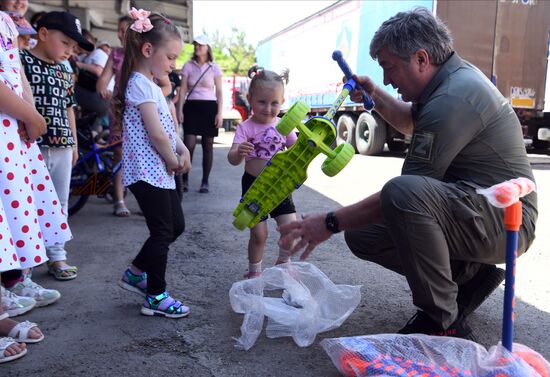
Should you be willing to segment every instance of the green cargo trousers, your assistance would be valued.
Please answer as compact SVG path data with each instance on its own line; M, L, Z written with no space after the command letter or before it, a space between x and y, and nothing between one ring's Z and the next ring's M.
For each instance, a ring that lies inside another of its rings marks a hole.
M445 328L453 323L458 314L457 299L458 286L470 280L483 264L496 264L505 262L506 233L503 222L503 210L490 205L486 199L475 192L475 186L466 182L446 183L429 177L405 175L387 181L381 192L381 205L385 222L357 230L345 231L345 239L352 252L360 258L376 263L405 276L411 289L414 305L420 309ZM525 252L534 238L534 220L532 212L523 206L523 224L519 235L518 256Z

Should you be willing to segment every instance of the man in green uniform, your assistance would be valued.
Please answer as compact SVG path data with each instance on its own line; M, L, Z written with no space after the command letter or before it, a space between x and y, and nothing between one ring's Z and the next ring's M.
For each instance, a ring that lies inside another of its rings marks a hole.
M357 81L374 99L376 112L403 134L412 135L411 144L402 169L402 175L387 182L381 191L357 203L328 213L308 216L302 220L281 227L280 246L289 248L296 239L292 252L305 249L300 258L305 259L317 244L327 239L334 233L345 230L345 239L352 252L360 258L375 262L405 276L412 291L413 303L419 310L399 332L444 335L473 339L472 331L465 318L478 307L504 279L504 273L494 265L505 261L505 231L503 223L503 210L492 207L485 198L475 193L477 187L487 187L517 177L534 178L527 157L518 119L508 102L479 70L463 60L452 49L452 38L447 27L424 7L402 12L384 22L375 34L370 46L370 55L378 61L384 72L384 83L398 89L403 101L396 100L367 77L356 77ZM534 239L537 210L536 192L523 198L523 224L520 230L518 254L524 253ZM361 98L358 92L352 94L352 100L360 102Z

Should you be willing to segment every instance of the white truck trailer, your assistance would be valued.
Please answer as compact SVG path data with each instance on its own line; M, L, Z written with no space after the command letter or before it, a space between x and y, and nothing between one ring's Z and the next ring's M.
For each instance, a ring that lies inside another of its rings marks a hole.
M260 66L277 71L288 68L290 72L290 81L286 91L286 105L290 106L298 100L304 100L311 108L311 115L322 114L326 112L341 89L342 72L330 57L334 50L341 50L354 72L371 76L378 85L397 97L397 91L390 87L384 87L382 70L369 55L369 46L374 33L383 22L398 12L420 6L430 9L449 26L453 36L455 49L461 57L473 63L486 74L510 102L521 120L527 147L550 153L550 100L545 100L545 93L548 98L548 61L550 50L550 0L397 0L373 0L367 1L347 0L337 2L261 41L257 50L257 59ZM352 143L360 154L372 155L381 153L386 145L390 151L405 151L408 145L408 140L389 126L375 112L367 113L360 104L347 100L341 107L335 119L338 133L338 140Z

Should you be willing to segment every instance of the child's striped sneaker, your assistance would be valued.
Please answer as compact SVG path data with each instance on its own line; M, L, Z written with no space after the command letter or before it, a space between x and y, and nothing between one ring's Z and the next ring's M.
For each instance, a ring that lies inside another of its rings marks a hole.
M147 295L144 303L141 309L141 314L149 316L160 316L170 318L180 318L188 316L189 312L189 308L173 298L165 291L164 293L154 296Z
M124 273L121 279L119 280L118 285L124 289L138 294L145 297L147 292L147 274L148 273L144 272L138 275L131 272L129 267Z
M8 290L18 296L22 297L33 298L36 302L35 307L41 307L49 305L57 301L61 296L59 291L52 289L45 289L40 285L31 280L30 276L26 276L23 281L17 283Z
M36 300L30 297L22 297L15 294L1 286L0 287L0 293L1 301L0 303L3 311L8 313L9 317L13 317L24 314L29 311L36 306Z

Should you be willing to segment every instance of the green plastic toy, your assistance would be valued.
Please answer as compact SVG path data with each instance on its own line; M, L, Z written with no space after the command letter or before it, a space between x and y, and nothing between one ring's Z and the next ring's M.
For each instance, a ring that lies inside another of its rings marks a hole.
M303 184L307 178L307 169L311 161L321 152L328 156L322 165L322 171L328 176L335 176L345 167L355 154L352 144L344 143L338 146L334 150L330 147L336 139L336 128L332 120L338 109L355 86L355 81L349 78L341 92L325 116L314 117L302 124L302 119L309 113L310 109L308 105L301 101L296 102L285 114L276 127L277 131L286 137L295 127L299 130L299 135L295 144L286 151L277 153L268 162L233 212L234 219L233 224L238 230L243 230L247 227L252 228L262 220L288 196Z

